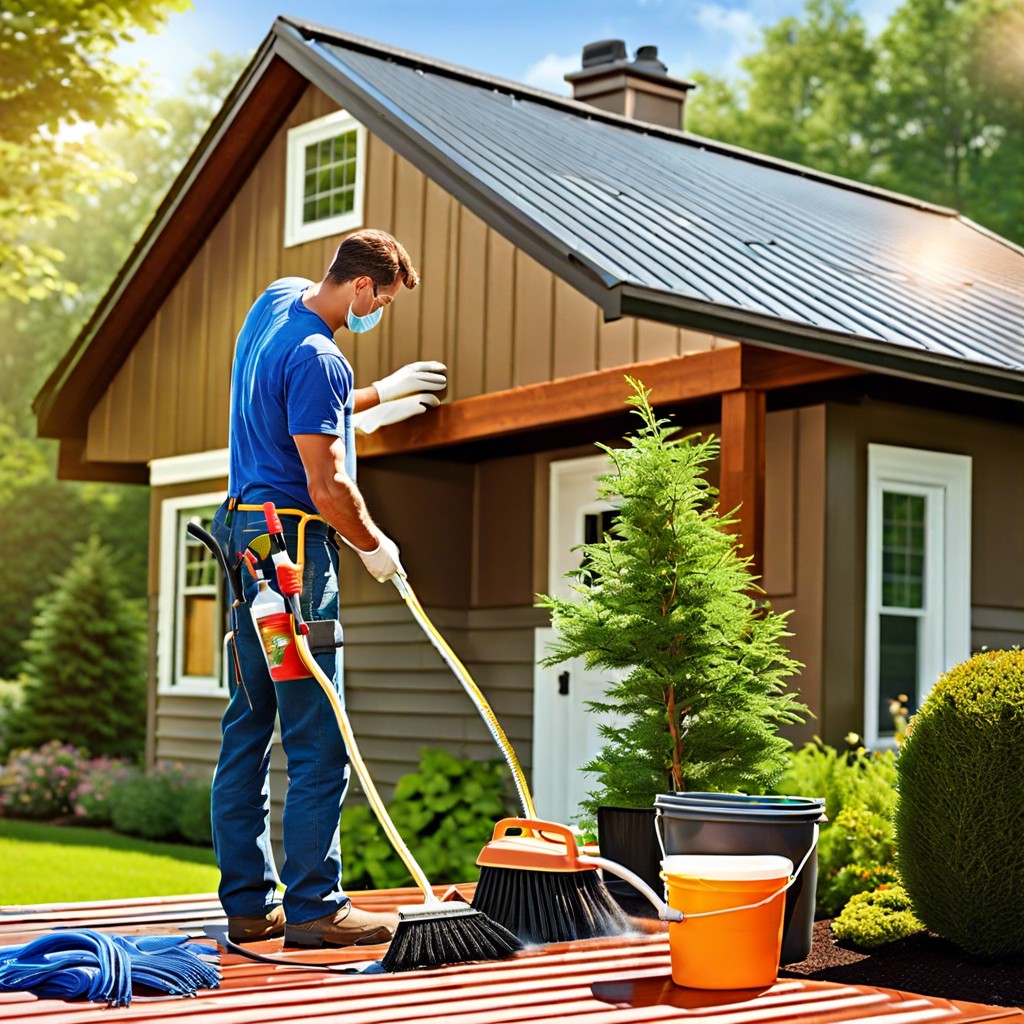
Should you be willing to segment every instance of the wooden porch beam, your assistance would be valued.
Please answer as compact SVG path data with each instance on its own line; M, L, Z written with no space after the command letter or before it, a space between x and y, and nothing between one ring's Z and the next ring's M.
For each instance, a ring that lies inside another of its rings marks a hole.
M651 391L655 408L703 398L710 398L745 387L769 390L832 379L862 372L855 369L784 352L741 345L732 345L719 349L700 351L656 361L640 363L485 394L444 404L430 413L359 438L358 451L361 458L421 451L582 421L621 411L628 393L623 377L627 374L642 381Z
M765 474L766 393L758 389L744 389L723 393L721 399L721 439L719 507L722 514L733 513L736 520L729 528L742 538L742 554L753 557L753 571L760 575L763 571Z
M485 439L508 436L535 429L582 421L623 410L629 392L623 376L628 374L641 380L651 391L654 405L667 405L714 396L741 385L741 360L739 346L703 351L680 357L630 365L486 394L445 404L427 415L420 416L358 439L359 458L417 451Z

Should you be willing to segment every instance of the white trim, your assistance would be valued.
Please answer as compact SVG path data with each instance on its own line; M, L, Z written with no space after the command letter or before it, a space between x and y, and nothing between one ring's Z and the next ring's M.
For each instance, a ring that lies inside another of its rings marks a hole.
M180 648L181 623L177 621L176 606L180 576L180 548L178 532L179 512L192 508L196 509L221 505L227 492L207 492L165 499L161 504L159 546L160 552L160 590L158 598L157 641L157 691L160 695L217 697L225 700L229 694L223 678L225 666L222 662L222 677L176 677L176 653Z
M906 612L921 618L921 656L915 697L919 704L941 674L970 655L971 493L972 460L969 456L869 443L868 452L864 714L864 739L869 748L895 745L890 737L879 737L879 615L885 610L882 605L882 494L889 489L926 498L925 589L923 608Z
M286 180L284 244L286 248L353 230L363 226L367 137L365 128L345 111L341 110L290 129L287 134ZM305 173L305 153L308 146L354 129L356 133L356 174L354 186L353 207L351 212L315 221L307 224L303 222L303 181Z
M150 485L154 487L212 479L229 476L229 448L212 450L150 460Z

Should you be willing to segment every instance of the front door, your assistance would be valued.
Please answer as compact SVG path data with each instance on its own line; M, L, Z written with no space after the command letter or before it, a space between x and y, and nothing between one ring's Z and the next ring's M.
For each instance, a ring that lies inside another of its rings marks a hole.
M604 670L586 670L579 658L548 669L539 666L556 634L552 628L538 628L535 636L534 751L533 792L539 815L547 819L569 823L578 813L579 803L593 786L593 781L578 769L597 754L602 744L598 726L607 718L586 710L586 702L601 699L614 673ZM548 594L572 599L571 581L564 576L582 563L578 545L599 540L610 525L615 506L597 497L596 478L610 468L607 456L558 461L551 464L549 515Z

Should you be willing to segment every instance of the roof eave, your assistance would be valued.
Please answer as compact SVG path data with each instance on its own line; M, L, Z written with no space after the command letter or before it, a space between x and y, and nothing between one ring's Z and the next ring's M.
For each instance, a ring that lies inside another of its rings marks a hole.
M878 372L1020 401L1024 401L1024 377L1018 372L950 358L932 353L901 348L872 338L819 329L783 321L746 310L630 284L623 284L613 289L618 293L621 315L648 318L770 348L799 352L821 359L871 372Z

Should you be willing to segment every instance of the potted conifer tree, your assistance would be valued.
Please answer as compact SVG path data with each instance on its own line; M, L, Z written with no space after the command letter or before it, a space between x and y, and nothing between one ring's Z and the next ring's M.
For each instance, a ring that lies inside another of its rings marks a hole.
M599 494L618 507L615 522L602 540L583 546L583 567L575 572L572 600L541 596L540 605L550 610L556 637L545 665L582 657L588 668L617 670L603 701L591 703L590 711L616 711L619 724L601 726L605 746L584 769L598 784L582 807L581 824L591 825L602 807L649 808L652 842L654 805L659 793L689 791L764 793L784 772L791 744L776 732L781 725L800 722L807 710L785 686L800 667L785 648L786 619L759 601L749 559L739 554L737 538L726 530L729 520L718 515L715 490L705 476L718 451L717 440L682 436L668 421L656 419L642 383L626 378L634 393L627 399L642 423L619 449L598 444L610 457L612 469L599 479ZM652 854L639 851L632 865L644 875ZM603 854L610 856L605 835L599 835Z

